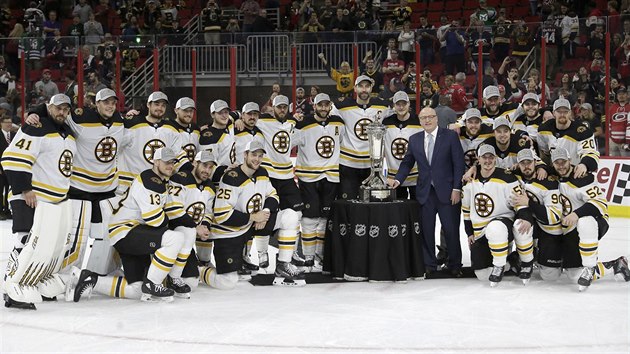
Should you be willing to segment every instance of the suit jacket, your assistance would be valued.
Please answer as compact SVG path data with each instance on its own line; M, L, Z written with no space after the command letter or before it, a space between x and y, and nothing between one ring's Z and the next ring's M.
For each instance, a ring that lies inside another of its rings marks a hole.
M395 178L402 183L415 163L417 163L418 169L418 177L416 187L416 197L421 204L425 203L429 196L430 188L433 183L438 198L441 203L450 203L451 194L453 189L462 189L462 178L465 168L463 151L457 133L451 130L443 128L437 128L437 132L432 159L432 165L429 165L424 147L425 141L425 131L414 134L410 137L407 152L401 163L400 167Z

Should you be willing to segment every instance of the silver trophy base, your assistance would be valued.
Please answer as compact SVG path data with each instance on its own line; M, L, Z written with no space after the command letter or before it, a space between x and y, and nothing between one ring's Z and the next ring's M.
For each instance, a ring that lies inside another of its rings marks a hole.
M395 200L395 189L391 189L386 187L382 188L376 187L372 187L360 186L360 198L362 202L391 202Z

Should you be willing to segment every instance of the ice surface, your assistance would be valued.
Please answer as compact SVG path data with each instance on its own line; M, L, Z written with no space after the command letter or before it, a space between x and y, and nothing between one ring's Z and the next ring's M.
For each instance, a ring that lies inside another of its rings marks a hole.
M577 286L566 279L553 283L543 282L536 273L526 288L515 277L507 277L496 289L475 279L411 281L407 283L344 283L309 285L302 288L256 287L241 281L233 291L219 291L200 285L189 300L179 299L170 304L152 303L94 295L77 303L63 301L38 304L37 312L0 308L0 352L180 352L359 352L363 353L412 352L442 353L451 352L562 352L566 353L587 352L630 352L630 283L615 282L611 277L597 281L585 293L578 293ZM630 254L630 219L612 219L610 230L601 243L599 250L600 259L607 260ZM0 225L1 239L0 268L3 272L13 240L10 233L10 221L1 221ZM468 258L467 248L463 243L464 259Z

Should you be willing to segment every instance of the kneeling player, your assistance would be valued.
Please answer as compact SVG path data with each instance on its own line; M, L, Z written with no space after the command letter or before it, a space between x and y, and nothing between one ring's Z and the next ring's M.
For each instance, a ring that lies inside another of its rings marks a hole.
M121 256L125 277L99 277L95 274L86 270L82 271L74 293L74 301L77 302L84 293L91 293L92 289L100 293L118 297L139 298L144 301L159 300L171 302L175 293L190 293L190 287L179 277L186 262L195 238L195 224L184 211L181 204L172 201L168 192L168 179L173 173L177 155L170 148L162 148L155 151L153 168L142 172L133 182L120 209L113 214L109 226L109 239ZM172 277L172 288L161 285L168 274Z
M491 145L482 144L478 149L480 172L474 180L464 186L462 206L466 233L467 233L471 252L472 267L480 280L489 279L491 286L495 286L502 280L510 243L515 237L521 262L528 263L532 261L532 244L531 217L526 211L524 207L512 207L509 202L512 193L522 193L522 188L513 174L506 170L496 167L496 151ZM518 222L514 222L516 216Z

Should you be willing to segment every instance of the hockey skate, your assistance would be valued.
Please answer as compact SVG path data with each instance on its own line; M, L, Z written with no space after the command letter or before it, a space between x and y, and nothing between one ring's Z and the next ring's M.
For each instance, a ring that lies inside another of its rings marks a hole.
M314 261L312 257L310 258L303 258L296 252L294 252L292 256L291 263L296 266L303 267L311 267L314 265Z
M306 285L304 277L304 272L290 262L285 262L277 261L274 276L275 274L275 278L272 285L287 286L302 286Z
M31 310L35 310L37 309L34 303L28 302L22 302L11 299L7 294L4 294L5 307L8 308L26 309Z
M87 295L88 299L90 298L94 287L96 285L98 278L98 274L85 269L81 271L78 281L74 289L73 300L75 302L79 302L81 297L84 295Z
M176 296L181 298L190 299L190 294L192 290L189 285L184 282L182 278L173 278L167 275L166 283L168 288L173 290L175 295Z
M256 275L259 269L259 266L253 263L249 257L244 257L243 260L243 268L249 270L251 273L251 275Z
M531 262L527 262L521 263L520 269L519 276L523 283L523 285L527 285L530 281L533 270L533 261L529 261Z
M259 268L265 269L269 267L269 257L267 252L258 252L259 266Z
M588 288L591 284L594 277L594 273L595 271L594 267L583 267L581 274L577 281L578 285L578 289L581 293L582 292L588 289Z
M630 270L628 266L628 260L624 255L614 260L607 262L602 262L606 268L613 268L615 280L619 281L623 281L627 282L630 281Z
M174 290L170 289L166 287L161 284L156 284L145 278L142 285L141 290L142 292L141 301L146 302L156 301L173 302Z
M503 277L504 271L504 266L493 266L493 268L489 277L490 285L492 287L496 287L501 281Z

